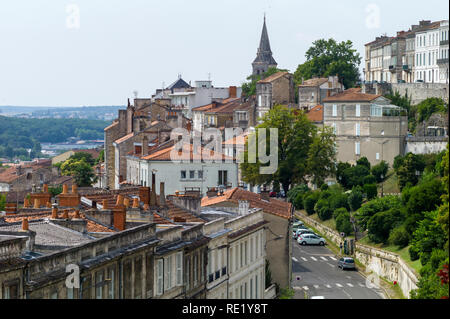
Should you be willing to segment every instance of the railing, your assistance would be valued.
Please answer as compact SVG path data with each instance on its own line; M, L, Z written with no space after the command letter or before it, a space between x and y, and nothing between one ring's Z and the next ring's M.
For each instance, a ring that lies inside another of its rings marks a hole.
M437 63L438 65L440 64L444 64L449 63L449 59L447 58L443 58L445 59L437 59Z
M441 40L440 43L441 47L443 45L448 45L449 44L449 40Z

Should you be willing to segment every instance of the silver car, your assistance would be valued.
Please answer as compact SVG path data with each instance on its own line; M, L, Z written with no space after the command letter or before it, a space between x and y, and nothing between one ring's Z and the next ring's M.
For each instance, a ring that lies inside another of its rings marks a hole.
M342 269L342 270L347 269L356 269L354 259L349 257L341 257L338 263L338 267Z
M300 234L297 239L297 242L302 245L308 245L306 244L316 245L320 245L322 246L326 244L326 243L325 239L314 234Z

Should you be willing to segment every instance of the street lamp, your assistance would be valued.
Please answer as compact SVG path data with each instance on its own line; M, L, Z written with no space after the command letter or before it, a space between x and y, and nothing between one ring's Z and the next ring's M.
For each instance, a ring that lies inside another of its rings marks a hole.
M384 188L383 190L384 180L384 176L382 173L380 177L381 179L381 197L385 196L383 194L383 192Z

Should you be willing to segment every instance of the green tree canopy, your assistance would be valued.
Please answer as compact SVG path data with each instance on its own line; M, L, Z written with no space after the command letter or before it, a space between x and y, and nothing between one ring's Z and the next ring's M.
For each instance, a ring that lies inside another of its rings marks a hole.
M261 75L251 75L247 77L247 82L242 83L242 95L249 97L256 94L256 83L262 79L263 79L278 72L286 72L289 70L283 69L279 69L274 67L270 67L266 72Z
M350 41L345 41L338 43L332 38L327 40L321 39L314 41L312 46L308 50L305 55L306 57L306 63L300 64L294 74L294 78L297 84L301 83L302 79L306 80L315 77L326 77L334 75L338 75L341 83L343 83L346 88L354 87L360 76L359 73L359 66L361 62L361 58L357 50L353 48L353 43Z

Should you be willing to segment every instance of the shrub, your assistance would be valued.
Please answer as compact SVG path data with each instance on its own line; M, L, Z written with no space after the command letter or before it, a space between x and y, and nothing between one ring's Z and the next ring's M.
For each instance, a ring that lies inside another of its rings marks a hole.
M339 208L335 210L334 210L333 214L333 218L335 219L341 214L348 213L348 210L345 208Z
M363 184L376 184L376 179L374 175L368 175L363 178Z
M331 191L330 190L327 190L319 192L319 200L323 199L327 199L331 197L333 195Z
M324 191L328 190L329 186L328 185L324 183L324 185L323 183L320 188L323 192Z
M351 211L355 211L359 209L361 207L363 198L363 195L359 188L355 187L354 187L352 191L348 197L348 203L351 210Z
M324 221L331 219L333 212L330 207L326 206L324 206L318 211L318 215L321 220Z
M347 210L349 209L348 200L348 195L344 193L340 193L335 195L330 199L329 204L330 202L330 209L331 207L334 211L335 210L339 208L346 208Z
M386 178L389 167L389 166L385 161L381 161L380 163L376 165L371 168L371 174L375 177L377 182L379 183L383 181ZM383 178L380 177L383 176Z
M386 196L385 197L379 198L374 199L363 205L358 211L355 217L358 221L358 223L364 231L367 227L368 219L374 215L379 212L385 211L391 208L397 208L401 207L401 202L398 196Z
M411 260L413 261L418 260L420 256L419 257L419 252L417 248L413 246L410 246L408 250L410 257Z
M363 186L364 192L366 195L368 200L370 200L376 198L378 193L377 190L377 186L374 182L373 184L366 184Z
M346 210L345 212L341 212L336 218L336 228L339 232L343 232L348 235L349 234L352 232L353 225L352 224L350 221L350 215Z
M410 235L409 234L404 226L400 226L392 230L389 236L389 240L388 240L391 244L399 246L401 248L406 247L408 244L410 239Z
M358 166L361 165L367 167L370 171L371 166L370 163L366 157L361 157L361 158L357 160L357 164Z
M404 213L400 210L402 209L394 208L387 211L381 212L376 214L369 219L368 226L368 235L370 240L375 243L387 243L391 230L404 220Z
M295 208L295 209L300 210L304 208L303 204L304 194L299 192L296 196L292 202Z
M315 213L314 208L315 205L318 200L318 193L315 192L305 196L303 204L304 206L304 208L308 215L311 215Z
M314 209L317 213L324 207L329 207L329 201L325 199L319 199L315 205Z

